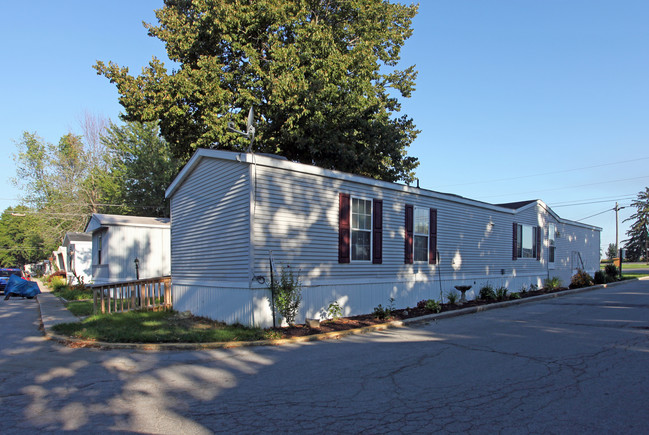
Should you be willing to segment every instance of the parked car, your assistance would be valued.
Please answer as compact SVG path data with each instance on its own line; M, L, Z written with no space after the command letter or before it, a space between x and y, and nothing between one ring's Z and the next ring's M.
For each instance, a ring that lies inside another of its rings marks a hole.
M24 278L22 270L18 268L0 268L0 293L4 293L6 286L10 276L15 275Z

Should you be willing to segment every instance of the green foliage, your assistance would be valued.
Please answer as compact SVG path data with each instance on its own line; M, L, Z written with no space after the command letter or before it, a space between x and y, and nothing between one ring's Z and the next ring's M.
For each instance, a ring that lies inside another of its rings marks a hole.
M27 264L36 262L47 257L52 251L56 247L56 243L47 244L43 238L43 228L45 224L42 218L31 209L24 206L19 206L15 207L10 207L3 212L0 218L0 267L21 267Z
M597 284L603 284L607 282L607 277L605 273L603 271L599 270L600 271L596 271L594 275L594 283Z
M131 311L123 313L108 314L91 316L79 322L59 324L52 327L56 332L77 338L111 342L169 343L184 342L253 341L272 337L272 333L256 328L249 328L238 325L228 325L202 318L193 318L187 319L179 318L178 314L172 311Z
M391 297L389 300L389 302L388 306L384 307L380 304L376 307L374 308L373 313L374 316L379 319L385 319L389 318L394 310L395 309L394 304L395 299Z
M570 286L568 286L572 289L577 288L587 287L593 285L593 278L586 272L580 269L576 274L572 276Z
M512 292L510 295L510 299L521 299L521 294L518 292Z
M51 289L55 292L58 292L62 290L67 287L67 281L64 277L56 276L51 279L50 284Z
M618 255L618 251L617 247L615 243L610 243L608 246L606 253L608 260L612 260L612 259L617 257Z
M561 280L557 277L553 277L544 280L543 283L544 288L551 291L559 289L562 285L562 284Z
M456 304L459 297L458 292L455 290L451 290L446 294L449 304L454 305Z
M335 300L329 304L325 313L325 317L329 319L336 320L342 317L343 314L342 309L337 300Z
M299 275L295 275L288 265L281 268L279 277L274 277L271 289L274 293L274 298L275 308L280 315L284 318L289 325L294 324L299 308L302 299L301 294L301 284L299 279Z
M501 286L495 290L495 295L497 300L499 301L503 301L507 300L508 289L505 287Z
M606 275L607 279L607 282L615 281L619 275L619 271L617 267L613 264L609 264L605 266L605 270L604 271Z
M490 285L484 285L480 290L479 294L479 298L486 301L495 301L497 297L495 292L492 286Z
M441 305L436 301L432 299L424 299L426 300L422 300L417 303L417 308L421 309L425 309L433 312L434 313L439 313L441 310Z
M637 211L623 222L632 222L630 228L625 234L630 238L624 241L626 251L625 260L630 261L640 261L642 258L645 262L649 262L649 187L646 187L644 191L639 192L637 198L631 203L631 207L635 208Z
M418 133L411 118L395 116L401 108L397 97L409 98L414 88L416 72L413 66L396 70L401 48L412 33L411 22L418 8L381 0L330 2L257 0L253 2L230 2L168 2L157 12L158 26L147 25L149 33L165 43L168 57L180 66L169 74L162 61L154 58L138 77L130 76L128 69L112 63L97 62L95 69L116 85L127 121L157 121L175 156L185 162L196 148L216 146L220 149L242 151L248 149L249 141L226 129L231 120L243 131L249 107L255 106L257 124L254 151L281 154L291 160L368 176L389 181L412 180L417 159L406 155L406 150Z
M102 188L105 203L119 205L110 207L110 212L116 214L162 217L169 215L165 201L165 191L179 170L181 164L172 157L168 144L159 135L156 123L144 123L130 122L120 126L111 124L101 139L106 149L105 159L109 170L97 172L96 177Z

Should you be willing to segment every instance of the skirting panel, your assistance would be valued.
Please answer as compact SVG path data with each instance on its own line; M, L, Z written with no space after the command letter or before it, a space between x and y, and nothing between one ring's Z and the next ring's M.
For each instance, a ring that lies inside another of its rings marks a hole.
M450 280L439 280L422 282L364 283L344 284L344 283L302 286L302 301L296 323L303 323L305 318L325 318L328 306L335 301L341 306L344 316L349 316L372 313L379 304L385 307L389 306L391 297L395 308L415 307L419 300L430 299L446 301L446 295L453 290L455 285L472 285L471 290L466 293L467 299L474 299L478 294L481 287L488 284L495 288L504 286L511 292L519 291L523 286L529 288L532 283L539 286L546 277L532 276L503 276L502 278ZM173 283L174 309L179 312L188 311L195 315L202 316L230 324L239 323L246 326L273 327L272 314L269 301L270 291L264 288L254 289L208 286L184 285Z

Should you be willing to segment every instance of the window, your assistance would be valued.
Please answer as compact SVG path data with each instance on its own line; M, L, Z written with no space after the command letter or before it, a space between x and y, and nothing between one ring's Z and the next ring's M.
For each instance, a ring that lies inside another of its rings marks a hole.
M102 264L102 236L100 233L98 236L98 251L97 249L98 255L98 260L97 264Z
M372 209L372 201L356 198L352 198L351 217L351 260L356 261L369 261L371 257Z
M514 252L513 259L522 258L531 258L540 259L540 242L541 238L540 231L541 228L523 224L518 224L514 223Z
M420 262L427 262L430 264L436 264L437 254L437 209L415 207L406 203L405 210L405 249L404 264L411 264L415 261Z
M428 261L428 250L429 230L430 218L428 209L426 209L415 207L414 212L414 261Z
M379 199L370 200L358 198L352 198L349 194L339 193L339 230L338 263L348 263L352 260L357 261L370 261L374 264L382 264L382 236L383 232L382 219L383 201Z
M555 261L555 254L556 246L555 242L556 236L556 225L551 223L548 227L548 247L549 251L548 256L548 261L551 266Z

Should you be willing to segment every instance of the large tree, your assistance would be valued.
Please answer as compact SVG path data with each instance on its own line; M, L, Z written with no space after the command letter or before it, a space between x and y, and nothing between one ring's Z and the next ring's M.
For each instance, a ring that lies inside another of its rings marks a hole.
M17 141L18 152L15 156L17 177L11 181L24 192L23 201L33 210L46 220L47 224L43 226L41 235L46 244L60 242L67 231L83 231L91 213L100 211L98 201L101 195L99 187L89 176L93 167L91 158L81 136L70 133L63 136L57 144L48 143L35 133L24 132L21 140Z
M624 221L631 221L631 227L626 233L629 239L625 240L626 258L632 261L639 261L640 259L649 262L649 187L646 187L644 192L639 192L637 198L631 203L631 207L636 208L636 212Z
M43 229L46 224L43 220L42 216L26 206L19 206L6 209L0 217L0 267L24 266L29 263L33 263L46 258L58 245L57 241L51 240L48 244L42 237Z
M145 123L129 122L120 126L111 124L102 140L106 150L105 158L107 170L98 175L102 188L107 209L116 214L163 217L168 215L168 208L165 201L165 191L179 170L181 165L171 154L167 144L159 135L158 126L154 123Z
M232 120L243 130L250 105L257 111L257 138L254 144L255 151L281 154L292 160L391 181L412 181L418 161L405 152L418 133L411 118L396 115L400 110L399 97L410 97L417 74L412 65L400 71L396 69L402 46L412 32L411 21L417 11L417 5L407 6L382 0L165 0L165 6L156 12L159 25L145 24L150 35L165 42L168 55L180 67L169 74L163 63L154 57L139 77L130 76L127 68L98 61L94 68L117 85L125 112L124 119L130 121L159 121L161 131L177 158L185 161L197 147L214 147L229 150L247 150L249 141L227 130L227 123Z

